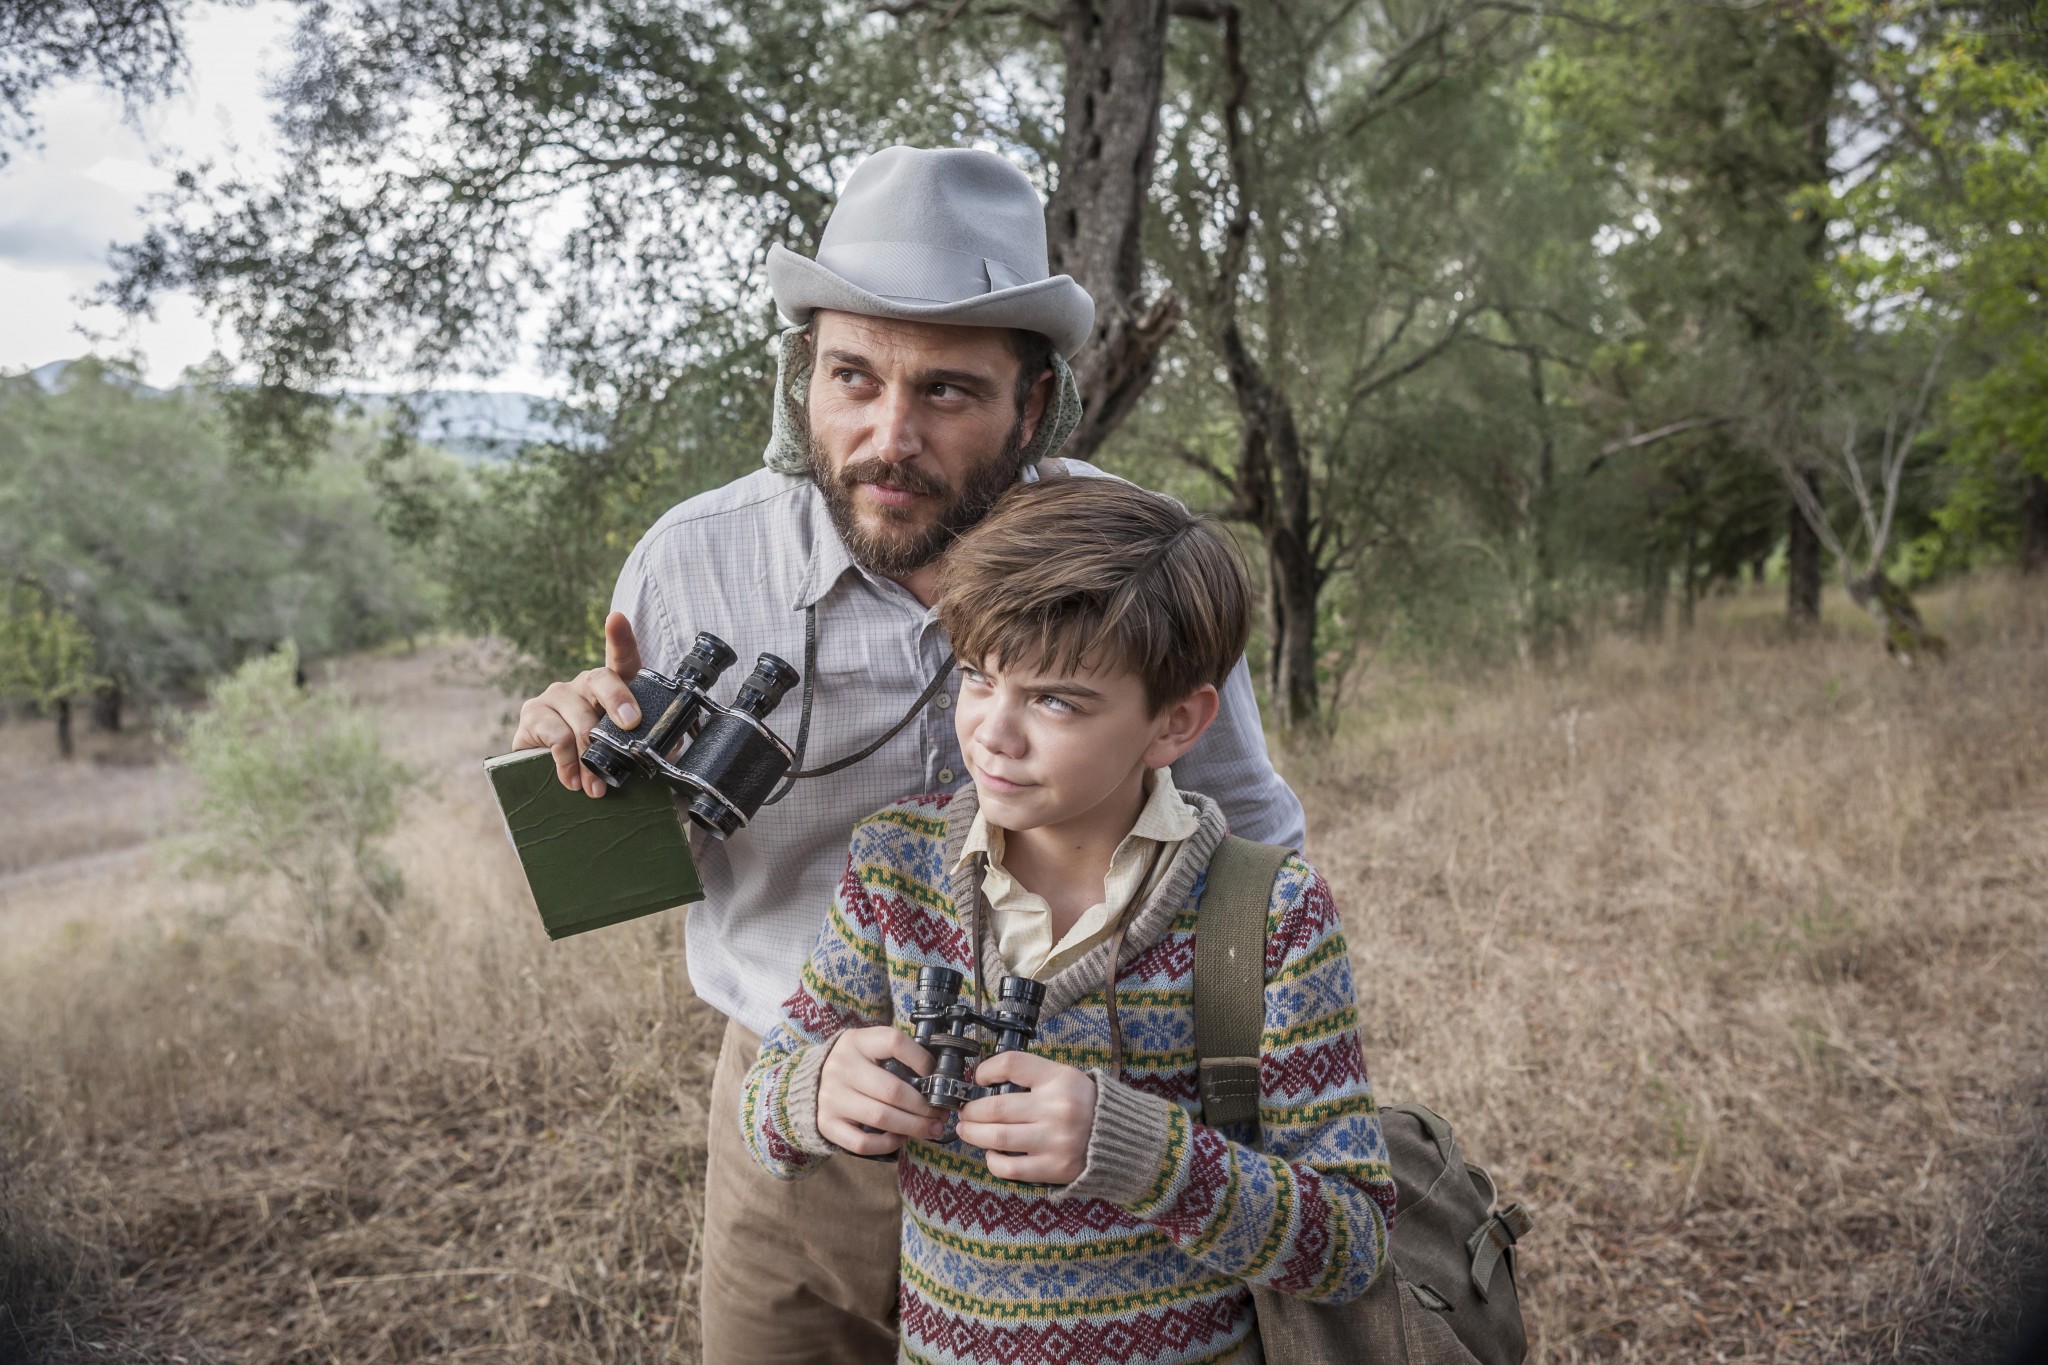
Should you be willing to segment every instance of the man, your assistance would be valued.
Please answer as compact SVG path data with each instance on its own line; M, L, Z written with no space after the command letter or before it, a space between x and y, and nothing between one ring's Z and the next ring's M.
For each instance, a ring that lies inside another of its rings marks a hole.
M1033 478L1071 431L1080 407L1067 363L1093 327L1092 301L1072 279L1048 274L1042 203L1023 173L989 152L893 148L873 155L851 175L813 261L776 247L769 253L769 284L786 319L768 468L672 508L627 558L606 624L606 666L553 685L522 707L516 744L551 747L564 783L600 797L604 785L577 760L602 712L626 728L640 721L624 680L644 665L672 673L698 630L718 633L745 659L766 650L803 665L814 697L800 767L830 767L907 723L862 761L796 785L723 843L691 830L706 897L688 913L686 940L692 988L729 1017L711 1095L701 1301L704 1360L720 1364L893 1361L899 1209L893 1166L848 1160L796 1187L772 1179L751 1160L738 1127L739 1086L798 978L841 873L853 824L903 795L955 789L967 780L950 713L959 689L933 603L940 554L1016 480ZM1218 720L1175 769L1188 788L1216 794L1234 833L1301 847L1302 807L1270 767L1244 662L1225 683ZM769 721L793 740L803 711L786 706ZM912 715L908 711L936 677L939 689ZM1089 466L1065 460L1060 473L1096 474ZM722 682L728 700L745 666Z

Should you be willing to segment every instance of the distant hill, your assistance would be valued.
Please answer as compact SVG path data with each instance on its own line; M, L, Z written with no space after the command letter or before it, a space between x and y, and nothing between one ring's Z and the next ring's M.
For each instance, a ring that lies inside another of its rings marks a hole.
M561 415L559 403L529 394L465 390L440 390L415 394L351 393L343 396L346 402L372 417L384 415L398 402L408 403L417 415L420 439L468 459L506 459L526 445L545 442L574 442L580 435ZM27 376L46 392L55 392L75 360L57 360L28 371ZM146 395L164 392L139 381L115 375L115 379Z

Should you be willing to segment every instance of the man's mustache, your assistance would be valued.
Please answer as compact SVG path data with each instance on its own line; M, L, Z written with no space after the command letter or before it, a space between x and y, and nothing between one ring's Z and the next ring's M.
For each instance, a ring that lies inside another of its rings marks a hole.
M907 464L896 464L877 458L870 458L849 463L839 474L839 482L849 490L861 484L870 484L881 487L925 496L944 497L952 492L951 487L936 476Z

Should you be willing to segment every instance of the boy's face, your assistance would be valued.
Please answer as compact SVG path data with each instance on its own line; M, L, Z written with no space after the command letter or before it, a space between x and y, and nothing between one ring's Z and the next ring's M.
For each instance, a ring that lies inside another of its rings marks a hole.
M1215 717L1219 701L1216 688L1208 685L1153 714L1139 676L1126 670L1086 667L1065 674L1038 667L1006 667L986 662L977 668L964 665L955 719L957 737L989 821L1014 832L1069 824L1114 804L1118 818L1131 819L1128 802L1145 769L1167 766L1187 751Z

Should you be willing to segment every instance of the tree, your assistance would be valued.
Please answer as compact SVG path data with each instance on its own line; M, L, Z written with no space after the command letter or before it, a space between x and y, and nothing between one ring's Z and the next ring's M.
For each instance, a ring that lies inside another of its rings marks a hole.
M1839 290L1872 314L1940 330L1956 338L1947 403L1936 419L1951 482L1933 532L1917 546L1924 561L1966 563L1985 544L2016 555L2023 570L2036 574L2048 565L2048 343L2039 324L2048 291L2048 37L2024 5L1988 5L1982 11L1923 3L1877 5L1843 0L1832 12L1841 58L1869 91L1864 120L1881 149L1868 170L1839 189L1832 210L1858 227L1852 250L1844 251L1836 277Z
M1715 428L1734 457L1778 468L1784 442L1806 449L1797 418L1815 404L1823 379L1815 359L1829 349L1839 315L1823 281L1832 237L1825 190L1835 171L1843 79L1839 55L1800 6L1613 6L1608 24L1573 27L1541 62L1540 85L1563 160L1605 168L1613 194L1605 240L1630 319L1599 365L1599 395L1587 405L1633 449ZM1816 483L1811 469L1793 463L1782 500L1791 562L1788 620L1795 628L1819 618L1819 549L1798 499Z
M34 107L39 96L56 82L89 79L119 94L130 109L172 92L184 67L180 24L189 0L10 0L0 8L0 166L5 166L17 144L33 143L40 129Z
M0 591L0 700L54 712L60 756L67 760L75 756L72 722L73 700L89 693L102 682L92 670L92 645L76 619L51 601L46 591L32 580L17 580Z
M1235 430L1185 432L1172 453L1220 494L1222 515L1248 524L1264 549L1271 631L1271 682L1282 727L1308 733L1326 723L1320 677L1325 587L1401 537L1404 474L1418 450L1394 440L1387 410L1405 383L1448 356L1491 303L1481 295L1477 245L1454 226L1484 216L1492 171L1477 140L1443 134L1463 121L1481 86L1459 84L1502 29L1482 5L1453 2L1407 11L1215 4L1212 24L1180 47L1163 164L1157 258L1176 291L1188 299L1190 346L1173 402L1212 382L1228 386Z
M1837 562L1850 598L1877 621L1886 650L1908 666L1923 655L1946 656L1946 642L1924 624L1909 594L1885 570L1885 559L1891 547L1907 460L1925 425L1944 350L1937 346L1911 399L1893 405L1874 441L1861 422L1856 397L1834 392L1828 417L1805 424L1809 430L1838 429L1838 441L1833 450L1815 449L1804 459L1790 452L1791 441L1773 448L1786 484L1799 500L1801 515ZM1807 473L1824 461L1853 496L1862 540L1860 561L1833 528ZM1865 465L1874 464L1874 478Z
M410 632L432 620L436 598L418 555L397 546L383 524L383 504L364 476L364 454L378 439L365 429L344 429L304 470L291 474L251 467L236 457L215 399L203 390L153 395L130 373L90 361L72 364L55 394L22 381L0 388L0 565L43 586L90 640L96 673L146 701L185 690L289 639L312 659Z

